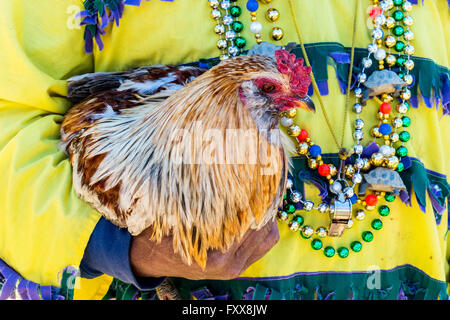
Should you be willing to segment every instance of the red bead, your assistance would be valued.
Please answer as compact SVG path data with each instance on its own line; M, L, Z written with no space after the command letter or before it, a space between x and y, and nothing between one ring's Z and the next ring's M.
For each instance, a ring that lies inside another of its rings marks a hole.
M301 129L300 133L297 137L298 141L303 141L307 139L308 137L308 132L306 130L302 129Z
M392 111L392 107L390 103L386 102L385 102L380 105L380 112L382 112L384 114L388 114Z
M374 206L376 205L378 200L376 195L372 194L370 194L365 197L365 201L368 206Z
M382 13L382 9L379 7L373 7L370 12L370 14L369 14L372 19L375 19L378 15Z
M318 167L318 172L320 175L325 177L329 175L330 173L330 169L329 165L325 164L323 164Z

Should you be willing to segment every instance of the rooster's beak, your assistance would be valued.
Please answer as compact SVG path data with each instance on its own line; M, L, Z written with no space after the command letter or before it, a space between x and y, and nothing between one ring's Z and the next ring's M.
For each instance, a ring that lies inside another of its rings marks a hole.
M304 110L315 113L315 107L314 103L311 98L307 95L303 98L299 98L295 103L297 105L294 107L299 108L304 109Z

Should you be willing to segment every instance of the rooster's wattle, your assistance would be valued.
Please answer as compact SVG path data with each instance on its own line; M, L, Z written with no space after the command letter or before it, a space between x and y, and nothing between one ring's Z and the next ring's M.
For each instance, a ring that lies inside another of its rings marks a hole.
M303 61L283 50L278 50L275 58L259 55L242 56L225 60L209 70L183 66L155 66L138 68L123 72L86 74L69 79L69 98L78 103L66 113L61 129L61 145L67 153L73 168L73 185L78 195L116 225L126 228L135 236L150 225L153 231L152 240L159 241L164 235L173 234L174 249L189 264L194 260L204 268L208 249L226 250L250 228L259 228L275 217L283 196L287 171L287 162L278 128L281 111L295 106L310 110L314 107L306 101L311 69L302 65Z

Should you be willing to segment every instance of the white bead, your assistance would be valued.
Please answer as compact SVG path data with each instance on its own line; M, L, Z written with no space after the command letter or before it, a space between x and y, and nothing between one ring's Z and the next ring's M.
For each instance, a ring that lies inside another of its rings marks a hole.
M407 85L411 85L413 81L413 76L410 74L406 74L403 79L403 80Z
M397 110L399 113L406 113L408 110L408 108L405 103L400 103L402 104L398 105Z
M358 114L362 112L362 105L357 103L353 106L353 111Z
M383 60L386 56L386 51L384 49L380 48L378 48L376 52L374 54L375 59L378 60Z
M407 16L403 19L403 23L408 26L412 26L414 22L413 18L411 16Z
M415 51L414 47L411 45L407 45L405 48L405 53L408 55L413 55Z
M292 118L282 117L281 120L281 124L286 127L290 127L293 123L293 119Z
M219 41L218 39L217 46L220 50L221 50L225 49L227 46L227 41L222 39L220 39Z
M233 21L233 17L230 15L227 15L223 16L223 24L228 25L230 25Z
M385 24L386 20L386 18L383 14L379 14L374 20L374 21L377 26L381 26L381 25Z
M368 51L371 53L375 53L378 49L377 45L373 43L371 44L369 44L368 47Z
M346 187L343 191L346 197L348 198L352 198L355 193L354 192L353 188L351 187Z
M229 8L230 8L231 4L229 0L222 0L220 4L221 8L225 10Z
M304 208L302 208L306 211L311 211L314 207L314 203L312 201L308 200L304 202Z
M215 27L215 33L218 34L223 34L225 31L225 26L222 24L217 24Z
M360 158L357 158L355 161L355 165L354 163L355 168L360 169L362 169L364 165L364 161Z
M403 122L402 123L402 119L399 117L397 117L393 119L392 122L394 127L397 128L401 127ZM405 108L407 109L406 105ZM400 112L403 113L405 112Z
M363 129L364 125L364 121L361 119L356 119L355 122L355 128L358 129Z
M367 79L367 75L364 73L359 73L358 76L358 80L360 83L364 83Z
M382 38L383 38L384 33L383 32L381 28L375 28L372 33L372 37L376 40L378 40Z
M236 46L232 46L228 48L228 54L232 56L236 56L239 52L239 50Z
M384 11L390 10L389 9L389 3L388 3L385 1L381 1L379 4L381 9Z
M372 63L372 60L369 58L365 58L363 59L362 60L362 64L364 68L368 68L371 67Z
M225 38L230 41L234 39L236 36L236 35L235 31L231 30L228 30L225 34Z
M286 183L286 189L291 189L293 186L293 181L291 179L287 178Z
M219 1L217 0L208 0L208 2L211 8L217 8L219 4Z
M363 150L363 146L360 144L356 144L354 147L354 152L357 154L362 154Z
M299 223L296 221L292 221L289 226L290 229L295 232L296 231L299 229Z
M362 175L359 173L355 173L352 177L352 181L354 184L358 184L362 182ZM363 161L363 166L364 164L365 160L361 160Z
M405 1L402 6L402 9L407 12L411 11L412 10L412 6L411 2L407 1Z
M406 100L410 99L411 95L411 91L408 89L403 89L405 90L401 93L401 97Z
M353 135L355 139L356 140L358 141L363 139L364 135L362 131L358 129L356 129Z
M290 200L294 203L298 203L302 198L302 197L301 193L297 191L293 191L290 195Z
M356 214L355 215L356 219L359 220L363 220L365 217L365 212L362 210L357 210Z
M413 40L414 38L414 33L412 31L408 30L406 32L405 30L404 37L405 39L409 41Z
M355 88L354 90L355 96L359 98L362 97L362 89L360 88Z
M329 210L329 206L325 203L321 203L320 205L319 203L318 210L321 213L325 213Z
M380 153L385 157L389 157L391 153L391 147L388 145L382 145L379 150Z
M313 236L311 235L315 232L314 231L310 226L304 226L302 232L303 230L303 234L307 237Z
M262 26L260 22L256 21L255 21L250 24L250 31L255 34L260 33L262 30Z
M328 232L326 228L322 227L319 227L316 231L316 232L318 236L318 237L322 238L326 237Z
M393 17L389 17L386 19L386 23L385 24L387 28L392 28L396 23L395 19Z
M390 138L390 140L394 143L398 141L399 140L399 136L398 133L394 132L395 133L391 133Z
M390 9L394 7L394 5L393 0L385 0L385 1L388 5L388 9Z
M340 182L337 181L333 182L330 186L330 191L336 194L340 192L342 190L342 186Z
M409 59L405 61L404 65L407 70L412 70L414 67L414 61L410 59Z
M211 17L214 19L219 19L221 16L222 15L220 10L216 9L213 9L211 12Z

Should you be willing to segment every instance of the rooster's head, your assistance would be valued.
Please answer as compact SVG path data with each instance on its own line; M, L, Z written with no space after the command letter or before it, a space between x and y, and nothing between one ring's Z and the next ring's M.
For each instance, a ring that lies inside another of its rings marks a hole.
M309 85L311 84L311 67L303 65L303 59L297 59L295 55L291 54L284 50L277 50L275 53L275 59L263 56L248 56L249 62L253 63L258 60L260 68L255 72L249 73L249 79L245 79L241 84L239 88L239 95L244 105L251 109L260 109L260 111L274 115L279 115L281 111L293 108L300 108L309 111L315 111L314 104L307 94Z

